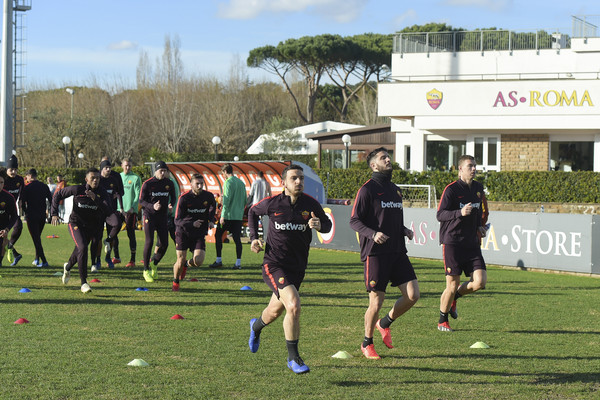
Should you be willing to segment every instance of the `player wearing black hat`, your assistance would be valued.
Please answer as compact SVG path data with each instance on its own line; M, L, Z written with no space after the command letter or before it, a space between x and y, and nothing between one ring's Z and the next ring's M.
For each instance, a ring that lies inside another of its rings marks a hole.
M168 177L168 170L165 161L156 161L154 176L143 183L141 190L139 203L143 209L143 227L145 235L145 243L143 253L143 260L144 266L143 277L148 282L153 282L157 277L157 265L164 255L168 246L168 237L167 216L168 210L173 209L176 201L176 196L173 182ZM152 266L150 266L150 256L153 246L155 231L159 239L160 246L155 253L152 262Z

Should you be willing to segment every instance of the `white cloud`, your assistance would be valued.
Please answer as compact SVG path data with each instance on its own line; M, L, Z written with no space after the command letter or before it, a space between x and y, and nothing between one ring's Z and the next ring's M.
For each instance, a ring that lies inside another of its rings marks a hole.
M508 8L512 5L513 0L444 0L444 5L455 6L479 7L488 9L494 11L499 11L504 10Z
M403 13L395 18L394 21L394 25L396 29L400 29L405 26L407 25L411 25L409 20L415 20L417 16L417 11L413 9L409 9Z
M119 42L110 43L108 47L109 50L119 50L117 51L126 50L136 50L138 47L138 43L127 40L123 40Z
M368 0L229 0L219 4L219 8L218 17L225 19L237 19L242 20L253 19L264 13L307 13L319 15L326 18L331 18L340 23L346 23L354 20L358 17Z

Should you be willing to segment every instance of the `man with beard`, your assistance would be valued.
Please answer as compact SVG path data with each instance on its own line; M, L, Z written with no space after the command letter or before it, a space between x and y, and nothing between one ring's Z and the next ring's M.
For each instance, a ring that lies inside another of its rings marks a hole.
M357 192L349 225L358 232L361 251L361 260L365 265L364 276L366 289L369 294L369 304L364 319L365 337L360 348L367 359L379 359L380 357L374 348L373 335L375 328L381 333L384 344L389 348L393 348L390 327L392 322L409 310L418 300L420 296L418 281L412 265L407 255L405 237L412 240L414 233L404 226L402 195L400 189L391 181L392 171L392 163L387 149L382 147L374 150L367 156L367 163L373 172L372 177ZM399 288L402 296L396 300L392 308L383 318L379 319L379 313L384 301L388 283Z

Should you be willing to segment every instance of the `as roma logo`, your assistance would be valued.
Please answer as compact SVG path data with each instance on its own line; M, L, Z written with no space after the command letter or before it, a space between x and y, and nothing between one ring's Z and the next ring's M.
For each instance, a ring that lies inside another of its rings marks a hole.
M426 94L426 97L427 101L431 108L435 110L441 105L443 97L443 93L435 89L432 90Z
M168 186L167 184L165 187L166 190L169 190L170 188L169 184Z
M309 212L307 211L303 211L302 214L303 219L306 220L309 218Z
M280 277L278 281L279 281L279 284L284 284L285 280L284 277Z

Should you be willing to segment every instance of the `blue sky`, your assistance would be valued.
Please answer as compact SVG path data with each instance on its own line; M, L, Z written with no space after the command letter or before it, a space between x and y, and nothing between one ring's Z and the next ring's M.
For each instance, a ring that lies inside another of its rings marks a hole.
M440 22L467 29L494 27L524 31L543 29L571 33L571 16L600 14L598 0L322 0L36 0L31 0L32 9L26 13L27 59L27 81L29 85L45 87L89 84L93 81L133 85L140 52L145 50L153 62L162 52L166 34L180 37L182 59L187 73L225 79L236 62L244 66L249 50L268 44L274 45L287 39L329 33L345 36L369 32L391 33L410 25ZM258 80L270 78L266 72L249 69L250 78Z

